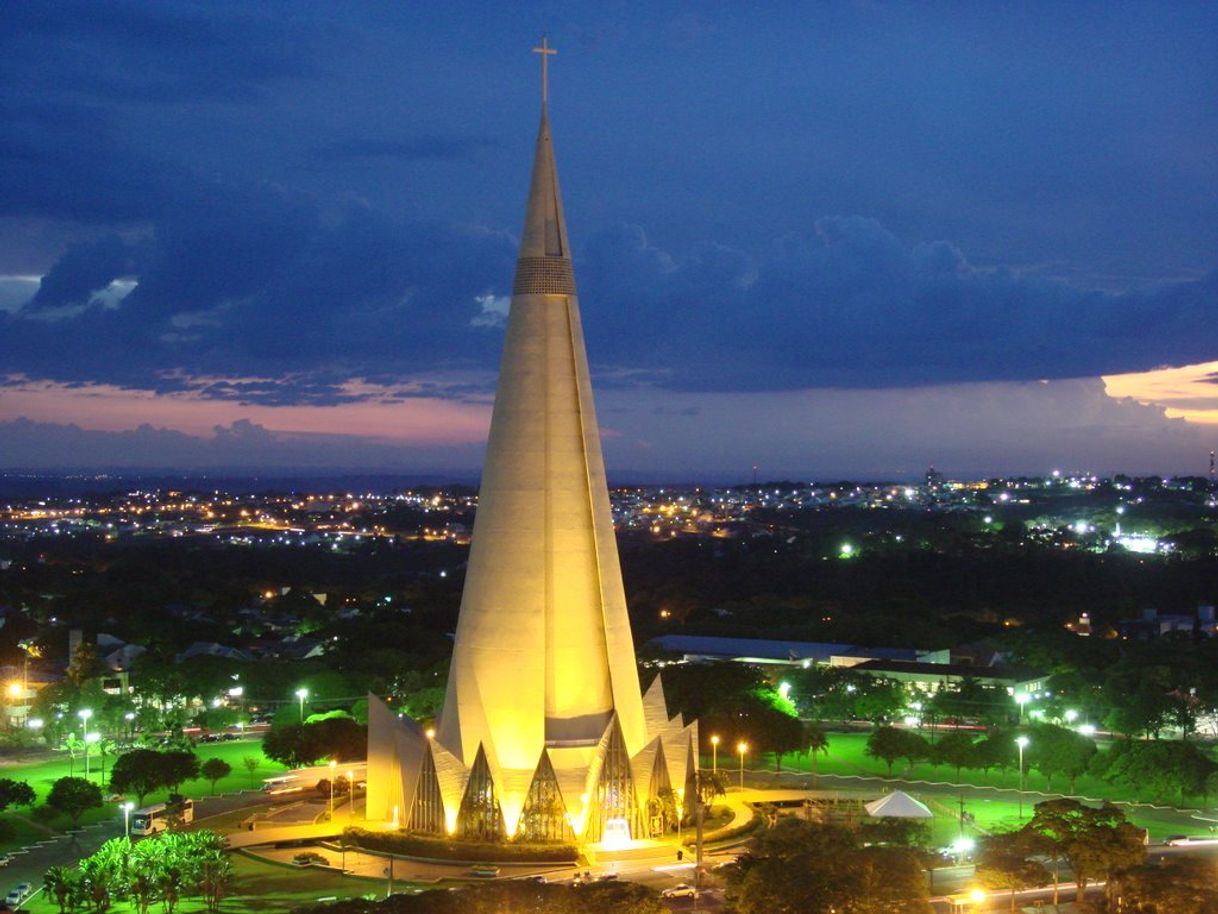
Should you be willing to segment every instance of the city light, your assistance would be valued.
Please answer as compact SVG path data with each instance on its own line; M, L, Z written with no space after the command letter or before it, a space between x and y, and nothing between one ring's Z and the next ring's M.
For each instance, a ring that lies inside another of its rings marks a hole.
M1023 792L1025 788L1024 777L1024 751L1030 741L1027 736L1021 735L1015 739L1019 752L1019 772L1018 813L1019 819L1022 820Z

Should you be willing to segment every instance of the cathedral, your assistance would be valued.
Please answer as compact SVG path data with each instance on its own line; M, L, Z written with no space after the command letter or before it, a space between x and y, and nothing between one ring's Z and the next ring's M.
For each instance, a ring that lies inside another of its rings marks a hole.
M481 487L444 706L433 731L370 699L367 807L369 826L394 825L415 833L476 839L608 844L649 837L662 827L654 811L661 805L693 804L698 725L668 716L660 679L642 695L627 611L547 109L547 62L553 51L543 41L541 117Z

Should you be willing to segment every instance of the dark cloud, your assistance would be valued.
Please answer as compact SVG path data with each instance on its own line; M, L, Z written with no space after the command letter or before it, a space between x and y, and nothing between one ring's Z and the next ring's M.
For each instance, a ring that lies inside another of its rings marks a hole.
M1011 41L986 16L943 19L945 57L903 56L930 25L897 10L903 31L882 35L850 8L834 13L835 42L814 35L828 82L812 91L803 70L778 73L766 94L739 91L759 77L742 60L770 68L783 54L755 55L760 42L798 43L805 22L763 37L753 17L672 18L640 30L589 7L581 33L595 36L571 76L585 127L568 115L572 170L560 141L588 344L600 384L696 391L779 390L1089 376L1210 360L1218 350L1218 276L1112 293L991 264L999 235L1023 251L1050 249L1055 272L1161 250L1165 236L1191 250L1213 235L1211 122L1195 118L1197 66L1133 80L1117 51L1088 50L1072 78L1080 104L1064 104L1060 61L1074 66L1074 51L1000 42L978 61L960 51L959 29ZM454 32L451 12L414 7L381 17L305 4L291 16L242 3L64 3L7 3L0 12L0 217L65 226L85 224L88 239L56 250L38 292L20 310L0 309L0 373L79 384L99 382L263 404L350 402L352 378L399 387L395 395L481 396L497 361L515 243L486 213L501 198L523 198L529 131L489 73L501 70L502 23L489 10L467 34ZM697 46L631 69L627 39L677 30ZM1137 113L1164 119L1156 139L1101 141ZM1192 25L1184 36L1148 35L1154 49L1181 44L1182 61L1208 59ZM1011 50L1040 55L1014 88L999 64ZM954 226L989 245L982 266L968 241L909 242L903 238L957 238ZM874 83L850 82L856 52L864 52ZM1181 114L1159 104L1179 71ZM665 103L641 111L622 100L661 92ZM447 218L450 201L473 198L469 219ZM474 160L479 177L458 181L450 164ZM1122 98L1121 110L1082 109L1111 95ZM718 61L690 78L688 54ZM348 166L384 179L347 182ZM1095 219L1122 245L1095 240ZM661 245L622 215L664 233ZM830 210L882 214L815 219ZM410 161L410 182L391 166Z
M352 377L394 383L438 371L493 369L502 337L494 322L485 320L485 295L508 288L514 243L503 234L443 225L396 222L359 205L325 214L309 201L267 190L246 190L192 211L189 219L157 221L153 237L134 247L111 237L67 251L27 308L2 318L7 372L71 382L103 381L158 390L196 389L211 397L269 404L346 402L356 396L340 389ZM1218 347L1214 321L1218 276L1143 292L1100 293L1003 269L978 269L948 242L906 246L872 219L825 218L807 235L779 239L759 258L722 246L706 246L683 260L652 247L638 227L625 227L591 237L577 265L590 350L609 384L649 382L686 390L777 390L813 387L883 387L968 381L1074 377L1150 369L1165 362L1204 362ZM95 291L134 271L138 284L117 307L88 302ZM80 308L58 320L33 320L45 306Z
M26 307L26 312L33 314L55 308L88 304L94 293L105 289L118 278L132 274L136 270L133 253L119 236L112 234L90 242L83 242L72 245L51 271L42 278L38 290Z

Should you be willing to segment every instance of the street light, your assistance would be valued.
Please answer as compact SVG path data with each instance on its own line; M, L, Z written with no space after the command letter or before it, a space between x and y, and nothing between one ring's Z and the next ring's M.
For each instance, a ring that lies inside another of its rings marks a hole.
M85 775L86 781L89 777L89 746L99 741L99 734L95 732L84 734L85 756L85 764L86 770ZM104 780L104 771L103 773L103 782Z
M1023 726L1024 720L1025 706L1030 700L1031 696L1026 693L1020 693L1015 696L1015 699L1019 707L1020 719L1020 725Z
M333 822L334 802L334 784L337 762L332 758L329 763L330 777L329 821Z
M353 779L354 775L352 770L348 770L346 774L349 787L349 818L354 818L355 799L354 796Z
M744 790L744 762L748 747L747 742L741 741L737 743L737 750L740 756L740 788Z
M1070 709L1065 711L1064 718L1067 723L1073 723L1078 717L1078 712L1072 709Z
M711 735L710 740L712 747L712 770L713 774L717 775L717 749L720 739L718 735Z
M978 888L973 888L969 894L969 898L977 911L980 911L983 903L987 897L985 892Z
M128 741L133 740L134 734L134 722L136 717L135 713L129 711L124 714L124 719L127 723L128 727Z
M309 694L309 690L303 687L296 689L295 694L299 700L300 710L300 722L304 724L304 704Z
M129 822L130 813L134 808L134 804L129 801L124 803L123 803L121 807L124 813L124 828L125 836L129 842L130 837Z
M1024 786L1024 750L1029 743L1029 737L1021 735L1015 739L1019 750L1019 778L1018 811L1019 819L1022 820L1022 806Z

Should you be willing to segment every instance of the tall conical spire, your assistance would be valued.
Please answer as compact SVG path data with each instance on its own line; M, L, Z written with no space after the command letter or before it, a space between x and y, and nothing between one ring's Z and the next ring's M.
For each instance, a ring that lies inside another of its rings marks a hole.
M622 583L548 116L543 104L513 294L447 695L439 732L440 741L469 764L480 742L485 745L492 766L533 771L543 747L594 746L616 712L631 752L641 749L645 729L637 672Z
M542 40L543 105L518 263L445 702L435 733L409 721L397 722L387 706L371 701L366 815L375 822L398 821L400 810L413 831L485 837L487 830L514 836L523 816L527 835L572 835L591 842L641 824L647 797L665 785L686 784L697 739L697 726L668 716L658 680L643 705L620 569L570 253L545 102L546 63L553 50ZM525 807L535 783L547 802Z

